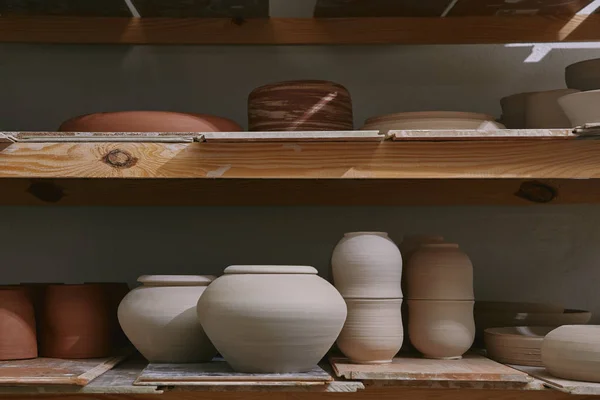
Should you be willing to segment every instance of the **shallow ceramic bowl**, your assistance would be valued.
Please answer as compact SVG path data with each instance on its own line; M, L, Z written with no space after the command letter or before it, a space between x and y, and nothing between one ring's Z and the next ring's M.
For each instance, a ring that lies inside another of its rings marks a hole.
M553 327L543 327L521 326L517 327L491 328L486 329L484 333L485 345L488 357L500 363L540 367L543 366L541 359L541 348L545 335L554 329Z
M600 59L591 59L569 65L566 69L565 76L566 83L568 88L586 91L600 89Z
M475 306L475 311L492 311L515 312L525 312L529 313L534 312L563 313L564 311L564 307L557 305L540 303L522 302L491 301L490 301L476 301Z
M483 114L463 112L407 112L405 113L397 113L374 117L368 119L362 129L367 130L378 130L382 131L397 130L450 130L454 129L473 130L489 130L504 129L503 125L495 121L494 117Z
M587 123L600 123L600 89L570 94L559 98L558 101L560 105L574 127L581 126Z

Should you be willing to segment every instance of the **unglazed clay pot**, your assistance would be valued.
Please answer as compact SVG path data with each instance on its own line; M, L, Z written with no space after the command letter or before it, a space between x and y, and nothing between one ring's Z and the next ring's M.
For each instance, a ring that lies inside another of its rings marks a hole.
M406 277L407 285L407 298L412 299L435 300L474 300L473 281L473 266L468 256L460 250L457 244L447 243L430 243L421 245L411 258Z
M502 363L508 364L542 367L541 354L541 349L544 338L548 333L554 329L550 327L539 327L521 326L519 327L491 328L485 330L484 336L485 340L485 347L489 358Z
M346 305L343 298L331 284L317 276L316 268L305 266L231 266L225 269L224 274L210 285L198 302L198 317L210 339L232 368L237 371L255 373L276 373L308 371L313 368L327 352L338 336L346 318Z
M442 359L459 359L472 346L475 335L475 325L473 315L473 309L474 301L415 300L408 300L409 312L409 329L410 339L413 346L427 358Z
M31 295L27 288L18 286L4 286L0 288L0 360L14 360L34 358L38 357L38 350L36 338L36 325L34 309Z
M567 95L557 99L560 105L571 122L571 126L576 127L591 123L600 123L600 90L594 90L592 91L580 92Z
M109 298L110 315L113 334L114 346L123 346L128 344L128 340L121 328L119 323L117 314L119 305L125 296L129 293L130 289L127 283L121 282L99 282L98 284L103 286Z
M334 249L331 262L334 284L344 298L384 298L391 299L403 297L401 288L402 266L402 258L398 248L385 232L347 232Z
M89 358L99 358L111 355L113 340L113 327L111 323L110 306L110 299L103 286L98 284L77 284L73 285L48 285L44 291L43 316L41 332L42 336L40 342L40 355L44 357L72 359Z
M210 115L157 111L124 111L120 112L113 112L97 113L80 116L70 119L62 123L58 130L65 132L220 132L235 132L243 130L238 124L231 120L224 118Z
M571 128L571 123L558 102L558 99L566 95L579 92L578 90L570 89L553 90L537 92L529 94L526 98L526 129L550 129Z
M503 129L504 125L496 122L493 116L483 114L463 112L439 111L424 111L420 112L406 112L390 114L369 118L361 129L366 130L378 130L384 132L392 130L447 130L452 129L475 130L492 130Z
M526 129L526 105L528 96L537 92L525 92L503 97L500 101L503 114L502 121L508 129Z
M196 316L196 304L206 290L208 285L214 280L214 276L194 276L146 275L138 279L143 285L131 291L122 301L118 309L118 319L125 334L142 355L152 363L197 363L210 361L216 354L216 350L208 338Z
M341 85L333 82L314 80L303 80L299 81L289 81L270 84L254 89L249 96L248 102L249 124L249 131L341 131L353 129L353 119L351 98L349 92Z
M553 375L560 378L574 380L600 383L600 325L583 326L579 325L559 327L545 336L542 346L542 361L548 372Z
M402 299L345 299L348 309L348 315L344 327L337 340L338 348L353 362L363 364L379 364L390 363L403 344L403 329L401 311Z
M565 76L567 87L583 91L600 90L600 59L591 59L569 65L566 69Z

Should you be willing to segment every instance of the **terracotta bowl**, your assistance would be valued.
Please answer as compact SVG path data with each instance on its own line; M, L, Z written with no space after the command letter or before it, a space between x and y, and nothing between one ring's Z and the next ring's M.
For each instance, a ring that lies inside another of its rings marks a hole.
M559 98L558 101L564 112L574 127L581 126L587 123L600 123L600 90L591 90L593 91L580 92L567 95Z
M553 327L537 327L522 326L518 327L491 328L486 329L484 333L485 347L487 351L487 356L492 359L501 363L539 367L543 366L541 358L541 349L543 340L546 334L553 330Z
M369 118L365 123L362 129L367 130L379 130L384 132L392 130L442 130L453 129L476 130L487 130L504 129L503 125L495 121L494 117L484 114L461 112L451 112L439 111L437 112L414 112L396 113Z
M35 316L33 302L33 298L30 292L27 288L19 286L2 286L0 289L0 360L14 360L34 358L38 356Z
M155 111L125 111L119 112L96 113L76 117L63 122L58 131L69 132L220 132L233 132L242 131L241 126L229 119L210 115Z
M567 87L583 91L596 90L600 89L600 59L591 59L569 65L566 69L565 76Z

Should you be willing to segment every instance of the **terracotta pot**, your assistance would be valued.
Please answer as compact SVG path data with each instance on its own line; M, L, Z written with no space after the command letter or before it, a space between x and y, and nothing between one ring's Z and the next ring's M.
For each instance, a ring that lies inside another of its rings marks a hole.
M38 350L36 338L36 324L33 304L31 295L27 288L16 286L4 286L0 288L0 360L14 360L36 358L38 355Z
M248 102L249 124L249 131L341 131L353 129L353 119L351 98L349 92L342 85L328 81L306 80L304 81L289 81L270 84L254 89L249 96Z
M499 362L506 364L520 365L542 367L541 352L542 345L545 335L554 329L550 327L537 327L522 326L518 327L494 328L486 329L484 334L485 340L485 347L487 351L487 357Z
M391 363L393 358L401 348L404 339L401 311L402 299L345 299L348 309L348 316L337 342L339 349L353 362L361 364L378 364Z
M526 110L527 98L532 94L537 92L525 92L503 97L500 101L503 114L502 121L508 129L526 129L527 124L526 119Z
M315 268L304 266L231 266L225 269L224 274L211 284L198 302L198 317L210 339L232 368L237 371L254 373L278 373L307 371L312 369L328 351L342 330L346 316L346 304L335 288L325 280L317 276Z
M94 358L106 357L111 355L113 334L110 312L110 300L103 286L98 284L76 284L72 285L48 285L45 290L42 326L42 331L40 355L44 357L71 359Z
M118 309L118 318L122 328L129 339L142 355L152 363L198 363L210 361L217 353L213 345L206 335L196 316L196 304L206 290L208 285L214 280L214 276L187 276L149 275L138 278L143 285L131 291L123 300Z
M442 359L459 359L473 344L475 333L475 326L473 316L474 301L413 300L408 300L410 316L409 323L409 329L410 339L413 346L427 358Z
M58 130L65 132L216 132L220 131L227 132L235 132L243 130L238 124L231 120L224 118L210 115L157 111L124 111L120 112L113 112L97 113L80 116L70 119L62 123Z
M96 283L103 286L109 299L110 305L110 316L113 333L113 342L116 347L127 346L129 342L120 325L118 319L118 307L125 296L129 293L130 289L128 284L124 282L98 282ZM85 282L89 284L94 282Z
M576 127L591 123L600 123L600 90L592 90L594 91L581 92L570 94L559 98L558 101L563 110L571 122L571 126Z
M331 262L334 284L344 298L385 298L390 299L403 297L401 287L402 265L402 258L398 248L385 232L347 232L334 249Z
M600 325L594 325L592 326L563 326L556 329L546 335L542 345L542 361L548 372L553 375L559 378L574 380L600 383Z
M526 129L550 129L571 128L571 123L558 102L559 98L572 93L576 93L579 91L572 89L557 89L559 90L542 91L529 94L526 98Z
M435 300L474 300L473 281L473 266L468 256L460 250L457 244L447 243L430 243L421 245L419 249L412 256L407 271L406 279L407 285L407 298L412 299Z
M425 112L408 112L396 113L373 117L368 119L362 128L364 130L379 130L385 132L392 130L437 130L441 129L446 130L453 129L476 130L489 130L504 129L503 125L496 122L494 117L484 114L461 112L437 111Z
M63 283L39 283L25 282L20 284L24 288L26 289L29 294L34 308L36 325L36 331L38 342L43 337L42 330L42 326L45 296L45 291L48 285L60 285Z
M584 91L596 90L600 89L600 59L591 59L569 65L566 69L565 76L566 83L568 88Z

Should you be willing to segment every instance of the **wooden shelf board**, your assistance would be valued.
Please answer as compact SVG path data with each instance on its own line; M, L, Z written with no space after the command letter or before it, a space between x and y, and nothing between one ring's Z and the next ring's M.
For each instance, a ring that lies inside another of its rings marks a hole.
M600 396L600 383L585 382L562 379L554 377L547 372L545 368L541 367L512 366L514 368L527 373L532 376L544 382L544 384L553 389L559 390L559 391L575 395L591 395Z
M0 42L33 43L127 44L159 44L220 45L229 44L252 45L290 45L311 44L315 45L360 44L484 44L600 41L600 14L568 16L472 16L441 18L415 18L411 17L381 18L280 18L237 20L225 18L125 18L103 17L0 17Z

